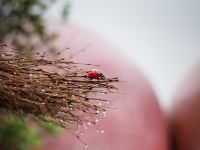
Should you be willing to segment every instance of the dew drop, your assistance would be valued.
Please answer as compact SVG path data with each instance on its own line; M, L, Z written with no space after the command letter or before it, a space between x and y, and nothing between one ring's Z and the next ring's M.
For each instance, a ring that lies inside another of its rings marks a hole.
M92 124L89 120L87 123L90 127Z
M106 111L104 111L103 114L104 118L106 115Z
M45 90L43 89L40 91L45 92Z
M95 122L99 122L99 119L96 119Z
M26 84L25 83L24 87L27 88L30 86Z
M85 133L80 133L81 136L85 135L83 134Z
M99 106L102 106L102 103L98 103Z
M105 132L102 128L100 131L101 133L105 133Z
M33 77L33 74L29 74L29 77Z
M107 104L110 104L110 101L106 101Z
M18 73L14 72L12 73L15 75Z
M76 130L75 133L78 134L79 132L80 131Z

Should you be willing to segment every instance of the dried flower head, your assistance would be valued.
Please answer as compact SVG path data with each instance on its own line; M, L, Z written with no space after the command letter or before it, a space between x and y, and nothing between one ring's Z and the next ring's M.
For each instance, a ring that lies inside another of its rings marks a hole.
M86 77L87 71L81 68L80 64L72 61L67 61L64 59L50 58L44 53L34 53L33 56L28 53L17 51L14 49L10 48L5 44L0 44L0 85L0 109L3 109L13 113L18 113L27 116L31 116L36 119L47 119L67 129L74 129L74 127L96 124L104 115L109 102L110 101L98 98L94 98L92 93L109 93L117 89L113 84L114 82L118 82L118 78L107 78L104 80L92 79L92 80Z

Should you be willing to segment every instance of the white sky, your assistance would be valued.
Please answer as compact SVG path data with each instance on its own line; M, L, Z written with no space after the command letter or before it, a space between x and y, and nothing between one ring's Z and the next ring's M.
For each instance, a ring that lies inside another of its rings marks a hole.
M145 75L149 80L158 96L161 104L164 108L168 109L173 98L174 92L183 79L196 64L200 62L200 0L71 0L71 13L69 17L69 21L86 28L107 40L109 42L120 50L143 71ZM60 0L61 3L53 6L46 16L51 16L51 18L58 18L58 13L59 7L61 7L64 0Z

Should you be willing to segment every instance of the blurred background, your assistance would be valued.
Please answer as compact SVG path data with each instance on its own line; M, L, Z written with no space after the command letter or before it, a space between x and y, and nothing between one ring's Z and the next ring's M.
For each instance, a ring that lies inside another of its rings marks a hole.
M154 89L157 95L161 105L166 110L170 109L170 105L172 101L176 89L187 75L200 61L200 12L199 8L200 4L200 0L119 0L68 0L71 6L68 21L68 23L78 26L96 34L97 35L106 40L112 45L118 49L133 63L137 65L140 70L142 70L146 77L150 82ZM57 11L62 7L66 0L61 0L52 6L45 15L45 19L49 21L60 21L60 16Z
M173 101L173 97L177 88L187 75L200 61L200 13L199 8L200 4L200 0L111 0L42 0L25 0L21 1L7 0L0 0L0 20L3 20L0 25L0 43L9 42L15 47L19 49L33 50L38 48L43 45L53 52L55 48L52 41L58 36L56 34L48 32L43 24L45 19L46 24L51 25L60 24L65 21L68 25L77 30L72 36L71 40L76 40L85 31L89 32L97 36L106 41L115 48L119 50L131 63L136 64L150 82L157 95L161 105L166 110L170 109L170 106ZM87 41L86 45L92 41ZM92 49L91 45L88 49Z

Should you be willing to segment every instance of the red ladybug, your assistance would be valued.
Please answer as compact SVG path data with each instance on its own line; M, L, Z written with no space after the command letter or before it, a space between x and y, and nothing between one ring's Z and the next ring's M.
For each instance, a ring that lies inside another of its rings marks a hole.
M105 76L97 69L93 69L87 72L87 74L88 78L93 79L97 79L104 80L105 78Z

